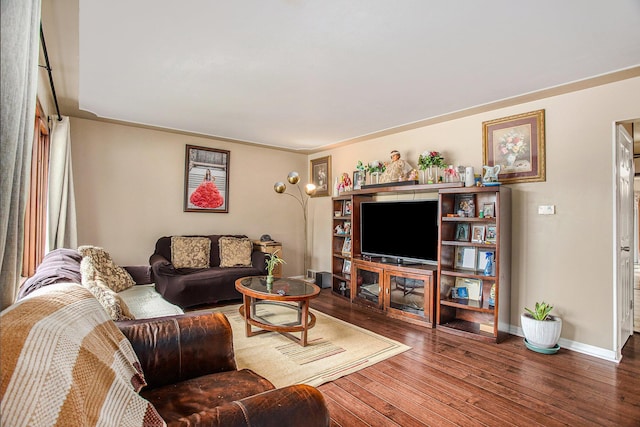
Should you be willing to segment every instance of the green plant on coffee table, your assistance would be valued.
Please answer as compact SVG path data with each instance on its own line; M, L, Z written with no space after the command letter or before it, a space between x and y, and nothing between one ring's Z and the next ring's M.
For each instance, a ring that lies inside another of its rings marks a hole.
M525 310L536 320L542 321L547 320L553 308L551 305L544 302L536 302L534 310L525 307Z
M275 250L272 254L268 254L268 259L265 260L268 276L273 276L273 271L276 266L280 264L285 264L286 262L276 254L280 250Z

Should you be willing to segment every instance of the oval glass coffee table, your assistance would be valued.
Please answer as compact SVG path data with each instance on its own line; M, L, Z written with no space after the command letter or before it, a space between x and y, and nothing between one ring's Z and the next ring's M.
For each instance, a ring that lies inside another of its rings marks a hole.
M316 318L309 310L309 302L319 294L320 288L314 284L299 279L287 278L275 278L271 288L267 287L266 276L253 276L237 279L234 286L243 296L243 305L238 310L245 320L246 330L246 336L249 337L263 333L272 331L280 333L302 346L307 346L307 331L315 325ZM274 323L257 313L257 307L273 305L297 311L297 321L282 323ZM293 332L301 332L300 338L290 334ZM253 330L252 326L260 328L257 332Z

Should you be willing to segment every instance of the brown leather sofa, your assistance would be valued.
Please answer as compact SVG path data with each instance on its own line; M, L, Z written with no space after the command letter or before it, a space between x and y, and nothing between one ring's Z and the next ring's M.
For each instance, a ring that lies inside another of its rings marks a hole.
M224 235L211 235L207 236L188 236L192 237L207 237L211 240L210 261L210 268L175 268L171 261L171 236L164 236L157 240L154 251L149 260L156 289L166 300L183 308L206 304L211 304L224 301L240 299L242 295L235 289L235 280L247 276L266 275L265 253L254 250L251 255L251 266L243 267L220 267L220 254L218 240ZM229 237L247 238L243 235L231 235Z
M117 322L118 326L131 343L140 361L148 386L139 393L150 401L169 426L329 426L330 418L323 396L316 388L305 385L294 385L277 389L267 380L248 369L237 370L234 355L231 327L226 317L219 313L202 314L188 313L184 315L152 319Z

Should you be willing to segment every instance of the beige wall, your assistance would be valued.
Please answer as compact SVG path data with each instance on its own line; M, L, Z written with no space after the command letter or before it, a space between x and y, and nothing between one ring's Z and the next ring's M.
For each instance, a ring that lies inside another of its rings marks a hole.
M513 213L512 294L511 325L520 326L519 316L525 307L543 299L555 306L554 312L562 317L564 322L562 338L613 351L613 204L613 122L640 118L640 77L467 117L375 139L316 154L332 156L333 175L354 170L357 161L386 160L392 148L401 151L403 158L416 166L418 154L427 149L441 151L453 165L471 165L478 173L482 164L482 122L539 109L546 109L546 182L513 185ZM312 207L315 213L315 243L322 256L314 256L314 269L325 270L330 268L330 200L315 199ZM555 204L557 214L552 216L537 215L537 205Z
M357 161L386 160L391 149L399 149L405 159L415 164L419 153L427 149L442 151L451 164L471 165L479 172L482 161L482 121L542 109L546 109L546 182L513 185L512 325L517 327L523 307L540 300L552 303L564 322L562 338L613 352L613 347L613 126L613 122L640 118L640 104L636 101L640 88L640 77L622 81L407 131L306 156L299 154L171 133L74 118L71 123L80 244L88 243L103 246L111 251L116 261L121 264L146 263L157 237L164 235L195 233L245 233L254 239L267 232L285 245L285 275L302 273L302 215L294 199L274 194L272 186L275 181L284 180L288 171L297 169L304 178L308 175L308 159L332 155L332 176L354 170ZM230 214L183 213L182 209L185 143L231 150ZM311 199L309 209L312 268L321 272L330 270L331 205L329 197ZM556 204L557 215L537 216L537 205Z
M158 237L176 234L245 234L256 240L263 234L270 234L273 238L283 242L286 274L301 274L303 270L302 259L303 226L302 211L293 198L279 195L273 191L273 182L285 180L289 171L296 170L306 175L307 159L305 155L191 136L83 119L73 118L71 122L72 149L78 220L78 244L91 244L105 247L119 264L146 264ZM229 213L183 212L185 144L230 150L230 185Z

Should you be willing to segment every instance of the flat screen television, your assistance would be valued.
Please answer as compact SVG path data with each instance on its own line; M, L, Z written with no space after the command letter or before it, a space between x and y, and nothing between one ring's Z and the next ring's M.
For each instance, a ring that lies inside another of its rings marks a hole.
M366 256L377 257L382 257L382 262L397 263L418 263L437 264L438 248L438 200L419 200L413 201L362 202L360 211L361 253Z

